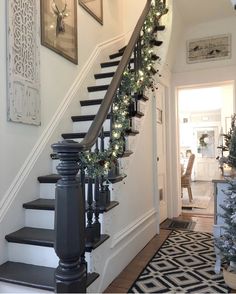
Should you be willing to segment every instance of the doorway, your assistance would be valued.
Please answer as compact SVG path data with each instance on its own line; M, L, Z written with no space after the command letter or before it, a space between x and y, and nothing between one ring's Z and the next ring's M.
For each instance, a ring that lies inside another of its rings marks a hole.
M179 131L179 141L180 163L183 175L187 167L190 154L195 154L195 159L191 175L191 188L193 196L193 201L190 201L187 189L182 189L182 212L186 212L198 214L214 214L214 200L212 180L220 178L220 172L217 157L222 155L219 146L223 144L223 134L227 133L229 126L229 122L234 109L233 100L233 91L234 87L233 83L228 82L219 84L198 85L189 87L182 87L178 88L178 109Z

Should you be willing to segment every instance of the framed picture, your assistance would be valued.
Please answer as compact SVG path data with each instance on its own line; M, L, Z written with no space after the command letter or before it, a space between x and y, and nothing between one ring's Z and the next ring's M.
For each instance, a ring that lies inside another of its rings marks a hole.
M187 63L193 63L211 61L225 59L230 59L231 57L231 37L230 33L225 35L220 35L214 36L198 39L187 41Z
M162 110L158 108L157 109L157 122L161 124L162 124L162 119L163 121L162 114Z
M92 16L101 24L103 24L103 0L79 0L79 4Z
M77 38L77 0L41 0L41 43L48 48L74 63L78 65Z

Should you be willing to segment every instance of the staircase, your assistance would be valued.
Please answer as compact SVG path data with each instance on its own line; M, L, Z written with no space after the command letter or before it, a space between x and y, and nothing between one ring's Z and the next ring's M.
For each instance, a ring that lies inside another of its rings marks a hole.
M130 125L125 134L125 146L122 154L110 171L107 178L103 176L89 177L82 168L78 166L78 151L76 146L85 140L93 122L97 119L97 114L104 99L106 99L107 92L114 76L117 76L117 69L123 56L127 53L126 46L110 56L108 61L101 64L101 72L94 76L96 86L88 86L88 99L80 101L81 115L71 117L73 133L63 133L62 138L67 141L53 145L54 152L50 156L52 163L52 174L37 177L40 184L39 198L23 204L25 216L25 227L4 236L8 244L9 260L0 266L0 281L18 285L44 291L67 292L75 292L75 288L80 292L85 292L85 287L89 292L89 286L99 277L99 273L91 271L93 260L92 254L109 239L105 226L106 214L117 207L119 203L112 198L112 188L127 176L121 172L120 167L124 158L132 156L133 152L130 147L130 138L139 134L140 121L144 115L143 109L145 103L149 99L142 93L129 93L132 97L129 109L129 117ZM92 146L87 149L97 153L108 149L111 138L114 117L113 108L110 104L104 117L104 121L98 136ZM137 58L141 52L141 41L127 59L129 71L134 72L139 70L140 66L137 62ZM162 25L156 25L155 33L166 28ZM160 47L162 42L157 40L150 45ZM151 1L147 1L145 17L149 11ZM57 183L57 197L63 201L55 200L55 187ZM69 258L69 250L77 252ZM79 260L74 259L77 253ZM71 147L69 151L64 148ZM60 267L57 266L60 259ZM64 238L60 237L63 232Z

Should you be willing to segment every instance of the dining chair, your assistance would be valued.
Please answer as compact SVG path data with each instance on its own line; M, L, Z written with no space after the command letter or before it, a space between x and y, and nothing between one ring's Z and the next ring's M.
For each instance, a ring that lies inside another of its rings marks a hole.
M187 188L188 192L189 200L191 203L193 200L192 192L191 187L191 178L192 170L195 158L195 155L193 154L191 154L188 161L187 167L184 173L181 177L181 187L182 191L181 195L183 198L183 188Z

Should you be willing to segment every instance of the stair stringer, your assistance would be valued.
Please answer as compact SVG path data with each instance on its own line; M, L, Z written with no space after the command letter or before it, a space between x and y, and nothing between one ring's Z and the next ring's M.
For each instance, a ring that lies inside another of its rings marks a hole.
M153 141L152 137L153 125L152 109L153 105L152 96L150 92L150 98L146 107L145 116L141 119L140 134L136 136L133 153L128 160L128 164L125 169L127 176L123 182L113 185L112 190L112 198L120 202L118 206L104 216L104 232L110 235L109 239L92 253L91 264L92 268L90 270L99 272L100 278L93 283L88 289L88 292L102 292L112 281L128 264L135 256L150 240L157 232L158 226L158 221L157 210L155 206L155 199L153 183L153 169L155 165L153 163Z
M20 228L24 225L24 210L22 207L23 203L34 200L38 197L39 189L39 184L37 181L37 176L44 174L49 174L51 171L51 161L49 154L52 152L51 145L61 139L61 133L67 130L71 130L71 116L80 113L79 99L85 99L87 95L87 86L91 84L91 80L95 73L99 72L100 63L107 60L107 56L113 53L124 45L125 39L125 35L121 35L98 45L94 50L85 66L81 71L71 87L66 94L62 102L59 106L50 122L43 133L40 137L22 166L19 171L8 190L3 197L0 206L0 264L4 263L8 258L7 247L7 243L5 240L5 235ZM17 219L17 222L13 221Z

